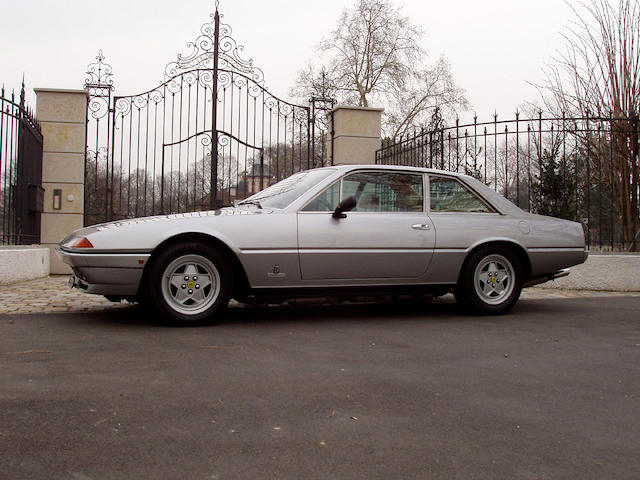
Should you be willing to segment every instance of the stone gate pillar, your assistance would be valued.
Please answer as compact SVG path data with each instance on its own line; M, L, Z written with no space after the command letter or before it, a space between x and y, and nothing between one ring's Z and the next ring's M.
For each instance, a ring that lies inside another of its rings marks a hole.
M44 189L44 207L41 219L41 244L51 249L51 265L50 270L52 274L70 273L69 267L60 261L52 250L68 233L83 226L84 204L84 167L86 139L86 117L88 93L84 90L41 89L34 89L37 97L36 116L43 133L43 164L42 185Z
M327 137L327 149L329 161L334 165L347 164L375 164L375 151L381 148L381 116L384 109L378 108L338 106L328 113L329 133Z

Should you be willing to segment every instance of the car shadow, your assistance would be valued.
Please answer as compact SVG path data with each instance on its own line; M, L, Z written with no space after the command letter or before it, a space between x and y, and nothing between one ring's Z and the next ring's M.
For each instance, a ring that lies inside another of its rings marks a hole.
M366 302L341 302L325 303L306 300L294 301L276 304L247 305L234 303L210 324L199 327L234 326L247 326L275 324L279 325L306 322L320 323L345 322L393 321L440 322L512 322L529 313L553 313L565 299L521 299L512 310L504 315L477 316L466 313L455 301L451 295L435 300L421 300ZM137 304L121 305L90 312L71 312L50 314L65 320L65 323L76 322L80 324L91 323L132 328L155 328L159 327L174 328L182 325L168 325L151 310Z

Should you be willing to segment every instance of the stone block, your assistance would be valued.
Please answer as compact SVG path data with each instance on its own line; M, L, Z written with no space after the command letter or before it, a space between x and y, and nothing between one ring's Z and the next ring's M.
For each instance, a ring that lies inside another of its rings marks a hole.
M83 213L69 213L65 214L57 213L42 213L41 220L41 240L42 244L57 244L66 236L73 231L83 226Z
M84 188L83 184L73 183L43 183L42 185L45 190L44 195L44 213L61 214L72 213L83 214L84 200ZM60 206L59 210L54 209L54 203L53 194L56 189L61 190Z
M376 108L354 107L337 106L333 111L333 117L335 129L335 136L373 137L380 138L381 126L381 115L384 109ZM331 119L331 112L329 116Z
M55 252L55 248L58 244L53 244L49 245L42 245L50 248L50 271L51 275L60 274L64 275L72 273L71 267L63 262L57 255Z
M381 138L343 137L334 138L333 144L335 151L333 158L334 165L349 164L375 164L375 153L381 146ZM331 159L331 151L329 155Z
M39 122L48 122L79 123L84 125L86 118L87 104L88 96L86 91L82 90L65 90L43 89L34 89L37 96L36 115Z
M84 183L84 153L54 153L44 152L43 157L43 168L42 181L50 183Z
M43 122L42 121L41 126L44 139L43 142L43 150L46 152L69 153L79 153L84 154L85 148L85 130L86 126L83 124Z

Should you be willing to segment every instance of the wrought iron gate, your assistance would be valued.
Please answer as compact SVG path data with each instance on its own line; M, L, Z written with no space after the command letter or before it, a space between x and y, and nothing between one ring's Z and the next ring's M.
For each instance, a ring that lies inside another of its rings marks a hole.
M19 99L12 93L10 97L6 95L3 87L0 96L0 244L36 244L40 242L40 227L41 213L43 209L42 165L43 138L39 125L25 104L25 87L23 82Z
M89 92L85 186L85 225L116 219L216 208L231 204L297 171L326 164L324 155L318 156L314 148L324 134L321 121L316 124L316 108L291 103L274 96L266 89L262 71L239 55L242 50L231 36L231 27L220 22L220 14L216 10L211 22L204 24L197 39L187 45L192 50L166 66L163 82L157 87L137 95L115 96L111 69L101 51L88 69L85 85Z

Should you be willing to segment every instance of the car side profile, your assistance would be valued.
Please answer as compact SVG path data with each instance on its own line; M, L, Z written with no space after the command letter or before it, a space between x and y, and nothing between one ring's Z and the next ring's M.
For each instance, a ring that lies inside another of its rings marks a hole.
M522 288L568 274L567 268L587 260L583 226L579 223L525 212L479 181L466 175L437 170L398 166L352 165L319 168L300 172L230 207L217 210L123 220L87 227L73 232L61 242L56 252L73 269L70 285L114 300L127 299L148 305L169 321L191 324L213 321L232 297L240 301L264 298L288 298L315 295L431 293L438 295L452 291L467 310L481 314L504 314L517 302Z

